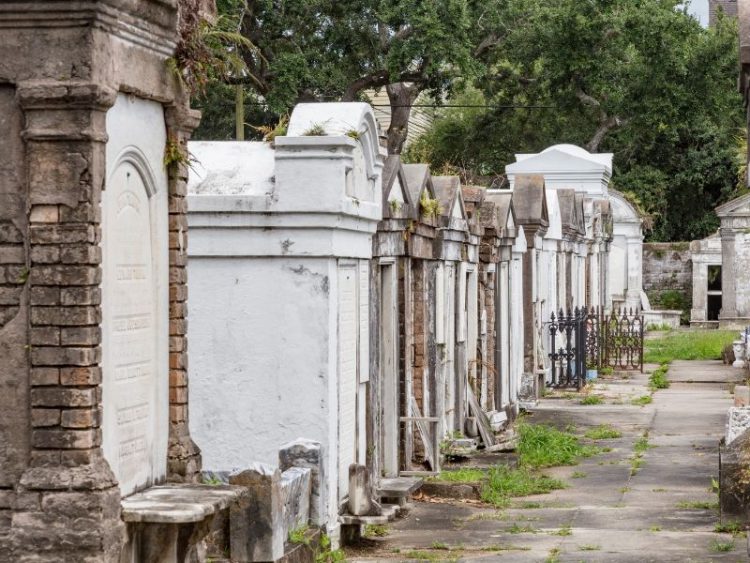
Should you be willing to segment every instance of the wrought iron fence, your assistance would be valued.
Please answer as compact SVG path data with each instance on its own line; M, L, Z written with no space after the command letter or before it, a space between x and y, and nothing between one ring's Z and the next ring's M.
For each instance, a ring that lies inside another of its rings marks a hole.
M643 352L644 318L639 311L620 309L606 314L598 309L575 308L572 312L560 310L557 315L552 313L549 324L550 346L548 355L552 365L552 387L575 387L579 389L585 384L587 368L597 368L610 367L614 369L643 371Z

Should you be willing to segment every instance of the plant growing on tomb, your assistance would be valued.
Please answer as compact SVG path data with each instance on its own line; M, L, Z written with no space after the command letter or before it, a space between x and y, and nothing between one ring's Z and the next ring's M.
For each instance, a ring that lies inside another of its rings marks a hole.
M326 132L323 123L314 123L302 133L302 136L325 136Z
M360 140L362 134L357 130L355 129L350 129L345 132L346 136L358 141Z
M389 200L389 206L392 214L398 213L401 210L402 206L401 202L395 199L391 200Z
M273 143L276 137L282 136L286 135L288 129L289 117L288 115L282 115L274 126L267 125L257 126L249 125L254 129L263 135L263 140L267 142Z
M422 215L426 217L432 217L437 218L441 211L441 207L438 199L430 198L426 191L421 194L420 200L420 207Z

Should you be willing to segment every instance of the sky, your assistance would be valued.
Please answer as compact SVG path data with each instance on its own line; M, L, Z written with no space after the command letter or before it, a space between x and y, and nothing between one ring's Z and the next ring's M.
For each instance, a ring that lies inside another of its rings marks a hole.
M705 27L708 25L708 0L691 0L690 3L689 11L697 17Z

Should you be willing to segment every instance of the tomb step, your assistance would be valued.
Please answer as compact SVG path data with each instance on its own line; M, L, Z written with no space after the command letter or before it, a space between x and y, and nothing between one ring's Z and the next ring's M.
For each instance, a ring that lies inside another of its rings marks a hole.
M369 525L386 524L395 520L399 512L400 508L398 505L386 504L382 506L382 514L377 516L359 516L348 514L339 515L338 521L343 525Z
M424 481L422 478L414 477L396 477L392 478L382 478L377 489L377 493L380 498L399 498L408 497L416 492L422 485Z

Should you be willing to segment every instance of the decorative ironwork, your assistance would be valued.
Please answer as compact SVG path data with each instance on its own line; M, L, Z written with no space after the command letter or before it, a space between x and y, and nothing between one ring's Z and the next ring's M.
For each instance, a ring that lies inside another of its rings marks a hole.
M579 389L585 384L586 352L586 321L587 315L585 309L576 308L567 314L561 309L558 315L552 314L549 327L551 352L548 354L552 364L552 387L575 387ZM558 338L561 345L558 349Z
M643 370L643 351L644 317L637 311L621 309L606 315L598 309L575 308L572 312L565 313L562 309L556 316L553 312L549 325L550 343L550 351L548 355L552 364L552 387L575 387L579 390L586 382L586 368L597 368L608 367L621 370Z
M637 369L643 372L643 352L644 318L640 313L631 309L620 309L611 313L603 322L603 365L622 370L632 370Z

